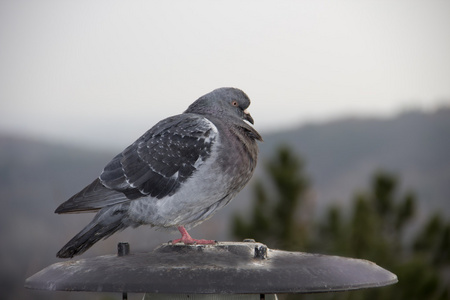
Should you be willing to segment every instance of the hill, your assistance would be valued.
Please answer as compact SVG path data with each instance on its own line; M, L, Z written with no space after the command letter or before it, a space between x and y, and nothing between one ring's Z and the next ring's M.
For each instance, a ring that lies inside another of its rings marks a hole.
M412 189L417 193L420 203L420 211L425 214L444 208L443 212L450 216L450 140L449 136L450 128L450 108L442 108L434 112L428 113L413 111L405 112L393 118L379 119L365 119L349 118L323 124L310 125L287 131L263 136L266 142L262 149L262 157L266 157L272 154L277 145L283 143L291 145L305 159L307 172L311 178L316 196L317 205L320 207L333 201L346 202L357 189L365 188L371 175L378 170L386 170L394 173L401 179L404 189Z
M444 108L431 113L412 111L401 114L393 118L379 119L366 119L348 118L322 124L312 124L287 131L263 134L265 142L261 144L261 155L256 177L263 176L262 169L264 162L275 150L278 144L290 144L306 162L306 171L311 180L316 211L319 215L323 207L332 202L346 204L356 190L365 188L373 172L380 169L391 171L398 175L405 189L411 189L417 192L421 215L425 215L436 210L450 216L450 138L450 108ZM60 298L61 294L50 294L37 291L27 291L22 288L24 279L48 265L57 261L54 253L90 220L92 214L59 216L52 213L57 206L93 180L105 165L116 153L107 151L101 152L69 146L10 136L3 134L0 138L0 197L2 205L0 212L0 231L3 243L0 260L0 280L4 298L36 299L41 298ZM160 243L174 238L178 235L142 227L137 229L128 229L94 246L85 256L91 256L114 252L117 241L129 241L133 251L148 251ZM245 211L251 199L251 184L229 205L204 225L192 231L194 237L223 240L228 238L230 215L237 210ZM66 295L72 299L85 298L85 294Z

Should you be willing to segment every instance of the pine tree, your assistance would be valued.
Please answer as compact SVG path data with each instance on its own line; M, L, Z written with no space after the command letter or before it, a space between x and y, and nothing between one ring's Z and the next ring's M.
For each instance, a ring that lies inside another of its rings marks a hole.
M449 267L449 224L446 225L439 215L431 216L426 224L413 239L412 246L404 237L405 228L413 221L416 204L416 196L411 191L401 195L398 190L398 179L390 173L378 172L372 178L370 190L355 195L352 204L347 220L343 215L342 208L334 206L329 208L325 218L318 225L319 235L315 236L315 250L323 253L336 254L370 260L395 273L399 279L399 284L379 289L373 289L315 297L315 298L342 299L450 299L448 284L442 276L444 270ZM329 240L324 242L324 237Z
M355 194L349 208L333 205L327 208L324 219L314 221L299 217L299 211L307 209L305 205L309 183L303 172L303 161L285 146L280 148L265 166L268 181L257 180L254 189L253 210L248 222L239 215L234 215L233 232L240 239L252 237L272 248L297 251L306 251L368 259L397 274L400 283L388 287L332 294L308 295L290 295L289 299L311 298L320 299L432 299L440 300L450 299L449 278L444 276L450 267L450 222L446 221L438 214L431 216L417 233L409 233L413 241L404 239L406 229L414 220L417 199L413 192L399 193L399 179L391 173L379 171L374 174L368 190Z

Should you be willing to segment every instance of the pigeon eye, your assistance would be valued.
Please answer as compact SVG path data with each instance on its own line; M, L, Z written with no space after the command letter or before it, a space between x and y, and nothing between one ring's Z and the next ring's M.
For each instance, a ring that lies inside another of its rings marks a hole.
M230 103L234 106L237 107L238 106L238 102L235 100L234 100Z

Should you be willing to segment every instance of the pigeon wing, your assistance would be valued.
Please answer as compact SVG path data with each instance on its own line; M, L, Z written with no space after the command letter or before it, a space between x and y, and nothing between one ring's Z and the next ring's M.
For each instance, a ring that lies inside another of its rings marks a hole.
M214 124L205 118L194 114L183 114L161 121L118 155L105 167L99 178L61 205L55 212L59 213L78 212L84 211L97 210L103 207L148 196L158 199L173 195L187 179L191 177L200 166L211 156L212 146L217 140L218 131Z

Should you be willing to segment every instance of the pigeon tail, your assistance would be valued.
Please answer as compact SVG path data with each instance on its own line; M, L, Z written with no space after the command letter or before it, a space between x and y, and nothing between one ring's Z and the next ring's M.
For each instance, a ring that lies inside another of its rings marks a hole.
M108 237L118 231L125 229L128 225L124 223L125 218L125 210L121 210L106 208L100 211L88 225L59 250L56 256L60 258L72 258L73 256L82 254L100 240Z

